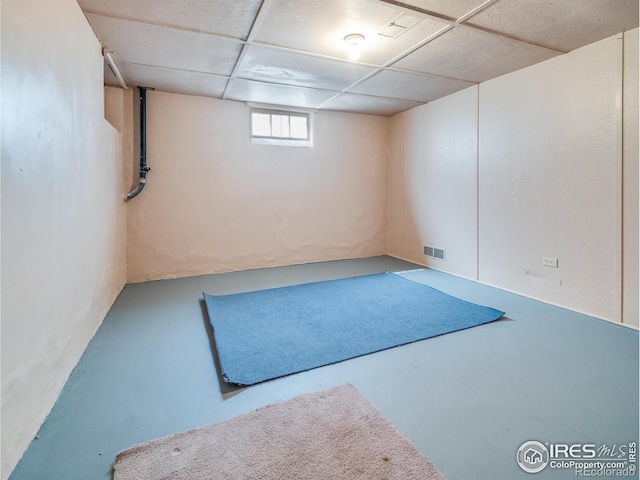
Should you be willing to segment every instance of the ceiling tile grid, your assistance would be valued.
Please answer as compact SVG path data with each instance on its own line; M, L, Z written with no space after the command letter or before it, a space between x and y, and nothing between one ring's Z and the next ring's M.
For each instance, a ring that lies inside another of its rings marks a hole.
M132 63L176 69L230 75L242 47L241 43L227 40L215 36L153 25L91 14L86 15L104 47L115 52L116 62Z
M232 81L227 98L231 100L298 107L315 109L338 93L335 91L278 84L236 78Z
M326 0L314 2L306 2L298 0L271 0L267 15L255 38L256 43L280 46L307 52L348 60L348 49L343 38L349 34L358 33L364 35L359 62L381 66L423 39L443 28L445 24L441 21L427 18L423 15L417 15L418 23L395 39L377 34L387 25L407 11L381 2L373 2L369 0Z
M374 68L349 62L339 61L292 52L255 46L250 46L237 72L238 77L259 81L334 90L342 90L365 76L374 72Z
M356 113L360 113L383 116L391 116L401 112L421 105L421 103L406 100L360 95L346 93L322 105L322 109Z
M164 26L204 33L215 34L245 40L247 37L261 4L261 0L172 0L168 1L150 0L77 0L84 13L91 13L123 19Z
M127 79L131 86L153 86L154 89L167 92L220 98L229 80L226 76L209 74L197 72L159 67L124 63L120 68L121 72ZM176 89L176 85L181 86Z
M501 37L488 35L472 30L461 28L454 28L394 64L395 67L422 73L437 75L477 83L508 73L556 56L557 53L524 43Z
M350 92L376 96L407 100L426 103L474 85L475 83L442 78L434 76L420 75L389 69L381 71L350 90Z
M470 19L467 23L473 25L508 34L536 44L567 52L593 42L630 29L638 27L639 4L638 0L614 0L547 1L535 0L500 0L499 2Z
M603 0L318 0L77 0L104 48L112 52L117 66L129 86L145 86L171 92L297 107L345 111L388 116L466 88L471 85L517 70L638 26L638 0L628 0ZM359 58L352 60L344 37L352 32L365 36L358 48ZM105 84L118 85L117 80L105 62Z
M482 5L487 0L457 0L453 1L433 0L407 0L403 3L407 5L416 7L422 10L432 12L436 15L456 19L460 18Z

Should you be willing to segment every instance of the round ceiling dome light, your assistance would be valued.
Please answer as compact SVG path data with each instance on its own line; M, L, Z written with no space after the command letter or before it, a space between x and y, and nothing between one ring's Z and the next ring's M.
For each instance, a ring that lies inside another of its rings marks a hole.
M365 39L364 35L356 33L352 33L344 37L344 41L347 45L348 49L348 55L350 60L355 61L359 59L360 55L360 45Z

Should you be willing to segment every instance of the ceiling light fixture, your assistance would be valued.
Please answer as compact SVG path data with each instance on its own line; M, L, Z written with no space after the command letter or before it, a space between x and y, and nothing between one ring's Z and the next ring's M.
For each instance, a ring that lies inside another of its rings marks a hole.
M364 35L356 33L352 33L344 37L344 41L347 45L348 49L348 55L350 60L355 61L360 58L360 45L365 39Z

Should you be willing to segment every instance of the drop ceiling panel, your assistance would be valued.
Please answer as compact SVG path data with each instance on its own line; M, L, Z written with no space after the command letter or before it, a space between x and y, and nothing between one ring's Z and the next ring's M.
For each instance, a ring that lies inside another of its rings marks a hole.
M481 82L548 59L558 54L552 50L567 51L638 26L638 0L431 0L78 0L102 45L113 52L127 84L143 84L171 92L222 97L238 100L386 115L390 115ZM362 33L365 37L357 63L348 61L348 50L343 38L349 33ZM487 6L462 25L451 27L448 19L459 19L483 4ZM104 82L109 85L119 85L107 67Z
M252 46L246 52L242 63L237 72L238 77L254 80L300 86L333 90L341 90L375 70L372 68L354 64L267 48Z
M421 105L421 103L404 100L352 94L344 94L322 106L321 110L333 110L357 113L362 113L383 116L391 116L401 112L415 107Z
M420 8L437 14L456 19L460 18L487 1L485 0L411 0L404 0L402 3Z
M579 47L605 38L623 31L638 27L638 0L591 0L569 1L515 0L501 0L470 19L469 23L494 30L498 30L529 41L564 51L569 51Z
M393 67L424 73L429 73L477 83L511 72L556 56L555 53L523 43L461 28L454 28L396 63Z
M428 102L471 86L473 83L454 80L391 70L384 70L375 75L353 89L349 92L423 102Z
M129 87L142 86L151 87L157 90L161 91L184 94L214 97L221 98L228 81L227 77L201 73L132 64L125 64L117 64Z
M102 16L88 14L87 18L104 47L114 52L115 61L165 67L218 74L230 74L242 47L241 43L217 38L213 36L144 24Z
M335 91L324 90L265 83L255 81L239 79L234 79L227 97L232 100L255 102L297 107L312 108L316 108L336 94Z
M169 1L147 0L77 0L81 7L86 13L93 13L167 26L182 28L199 32L212 33L245 39L248 34L260 5L261 0L244 0L240 2L236 0L173 0Z
M388 38L377 33L405 11L399 8L384 3L367 0L327 0L319 1L273 0L270 4L266 18L258 30L255 38L256 42L285 47L348 60L348 50L343 38L348 34L357 33L364 35L359 62L377 65L382 65L428 36L444 27L445 23L417 15L421 20L397 38Z

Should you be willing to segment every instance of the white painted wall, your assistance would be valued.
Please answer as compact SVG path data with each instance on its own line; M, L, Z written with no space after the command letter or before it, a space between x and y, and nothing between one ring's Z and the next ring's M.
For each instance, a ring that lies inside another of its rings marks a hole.
M250 143L249 108L241 103L149 91L147 97L147 153L151 169L144 192L128 204L128 279L132 282L298 263L380 255L387 251L386 212L386 173L389 139L389 118L330 112L314 114L314 148L306 148L254 145Z
M476 279L476 258L477 210L476 197L477 121L477 87L472 87L403 113L404 121L404 144L403 258L444 271L472 279ZM432 259L423 255L425 245L446 249L446 260Z
M639 326L639 296L640 288L638 279L639 253L638 233L639 229L639 174L638 170L639 162L638 124L639 106L638 101L639 69L638 63L639 55L639 37L637 28L630 32L626 32L624 36L624 87L623 158L623 274L623 322L630 325Z
M123 285L125 278L125 214L122 189L121 135L103 118L103 67L100 46L75 0L2 0L2 176L1 205L2 239L2 346L2 479L7 478L48 413L73 368Z
M430 266L609 320L622 320L622 186L624 177L625 323L638 324L638 223L637 30L627 34L625 81L625 157L623 178L621 149L622 125L619 98L622 92L622 41L613 37L519 71L479 84L479 112L472 97L476 89L469 89L395 116L391 124L388 203L389 207L389 254L426 264L420 253L424 243L447 248L447 262L430 261ZM559 258L559 268L542 267L542 256ZM479 230L476 278L475 225Z
M619 54L620 42L615 36L567 54L481 84L479 115L479 278L483 282L607 319L619 321L621 313L621 189L618 117L620 113L615 101L620 92ZM559 258L559 269L542 266L543 256Z

